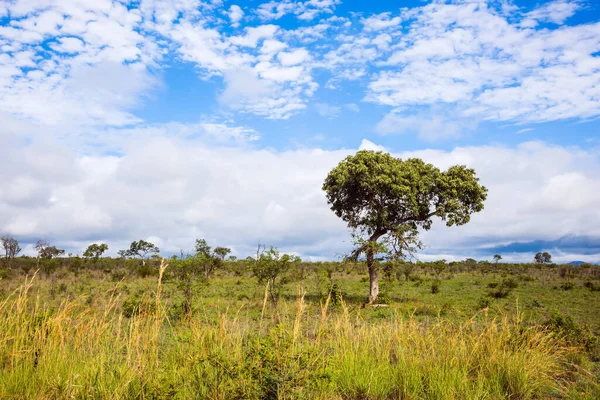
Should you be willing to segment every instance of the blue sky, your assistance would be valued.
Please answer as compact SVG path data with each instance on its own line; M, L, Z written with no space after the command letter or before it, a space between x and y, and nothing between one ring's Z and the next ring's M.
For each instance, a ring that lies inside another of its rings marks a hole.
M231 246L238 255L246 257L258 240L311 259L330 259L349 251L349 233L328 209L320 186L327 172L347 155L359 149L380 149L401 157L421 157L441 168L463 163L473 167L490 191L485 210L464 227L447 229L439 223L423 235L427 248L418 256L424 259L488 258L501 251L505 260L530 260L536 251L550 251L557 260L600 261L600 4L594 1L572 0L345 1L341 0L267 1L174 0L166 1L0 0L0 139L5 144L0 151L5 177L0 180L0 231L20 238L29 254L36 239L45 239L76 254L92 242L107 242L113 254L137 238L153 240L167 254L191 248L195 238L204 237L213 245Z

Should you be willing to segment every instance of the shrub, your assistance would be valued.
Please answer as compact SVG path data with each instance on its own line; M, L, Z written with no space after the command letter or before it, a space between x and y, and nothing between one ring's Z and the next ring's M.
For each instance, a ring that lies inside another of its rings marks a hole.
M518 282L514 279L511 277L504 279L501 285L509 289L514 289L518 287Z
M125 317L130 318L137 315L144 314L150 314L156 311L156 303L147 299L142 299L135 297L129 297L123 302L122 307L122 312Z
M482 309L489 308L491 305L491 299L488 297L483 297L483 296L478 300L477 307L478 309Z
M600 291L600 284L595 284L595 283L590 281L586 281L584 284L584 287L588 288L591 292Z
M440 292L440 287L441 283L439 279L435 279L437 280L433 280L431 284L431 292L432 294L436 294Z
M594 335L590 326L586 324L580 325L575 322L572 316L565 316L554 310L551 313L550 317L543 324L546 328L556 333L564 339L568 345L575 346L583 346L592 357L594 361L600 360L600 345L598 337Z
M385 292L380 292L376 300L376 304L391 304L391 299L389 295Z
M567 291L571 290L575 287L575 283L570 281L569 281L561 284L560 287L561 289Z

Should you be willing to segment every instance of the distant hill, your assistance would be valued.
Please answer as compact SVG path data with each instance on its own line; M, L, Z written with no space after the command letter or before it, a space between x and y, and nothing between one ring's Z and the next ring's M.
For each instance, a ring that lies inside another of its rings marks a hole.
M600 263L596 262L591 262L577 261L573 261L568 264L570 265L580 265L587 264L596 265L600 265Z

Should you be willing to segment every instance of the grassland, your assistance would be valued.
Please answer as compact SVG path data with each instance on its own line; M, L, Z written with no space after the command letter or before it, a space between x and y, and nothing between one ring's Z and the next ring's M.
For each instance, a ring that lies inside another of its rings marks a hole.
M29 279L14 270L1 281L0 298L0 399L98 398L303 399L600 399L600 349L597 338L600 331L600 282L596 267L543 267L523 265L449 266L441 269L425 264L414 268L409 274L391 273L382 282L382 305L363 306L368 285L362 266L307 264L284 275L277 305L273 305L262 286L241 265L226 269L207 281L194 282L191 309L186 314L181 283L173 272L178 265L174 260L160 275L158 265L151 265L151 276L141 277L125 270L84 267L74 270L62 265Z

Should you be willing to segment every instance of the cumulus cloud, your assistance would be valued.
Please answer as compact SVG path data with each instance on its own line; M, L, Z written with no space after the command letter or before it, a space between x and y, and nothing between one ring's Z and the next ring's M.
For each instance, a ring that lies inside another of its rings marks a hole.
M356 150L348 149L333 150L307 149L280 151L234 145L226 146L201 140L192 133L200 129L180 127L181 135L172 136L173 125L148 127L146 131L124 133L118 156L95 153L82 155L67 148L49 147L37 139L32 142L21 141L14 135L3 136L2 156L10 169L0 184L0 225L5 233L17 235L24 243L44 237L77 253L93 241L106 241L114 252L132 240L154 236L161 240L164 252L178 252L181 248L190 249L195 238L206 237L210 242L233 247L239 256L247 256L258 241L299 253L305 257L330 258L348 251L351 246L346 227L329 209L321 188L324 177L342 159ZM448 229L439 221L422 236L428 246L422 257L445 255L460 257L489 254L489 249L515 242L538 240L552 241L571 235L600 236L600 179L600 160L594 151L548 145L540 142L528 142L515 147L490 146L460 147L448 151L426 150L393 154L400 157L420 157L444 169L455 164L465 164L474 168L489 192L485 210L474 216L468 225ZM386 150L366 138L359 149ZM561 256L565 261L580 254L565 253ZM203 126L208 134L218 126ZM521 259L529 259L529 254L520 254Z
M400 16L390 17L391 12L386 12L371 16L362 20L362 22L366 30L371 31L376 31L383 30L387 28L395 27L399 26L402 20Z
M575 13L581 6L580 1L566 0L555 0L547 3L526 14L526 19L520 24L525 27L535 27L540 22L550 22L556 24L561 24Z
M243 10L240 7L236 5L232 5L229 9L229 10L228 14L230 19L232 27L238 27L239 25L239 21L243 18L244 14Z

